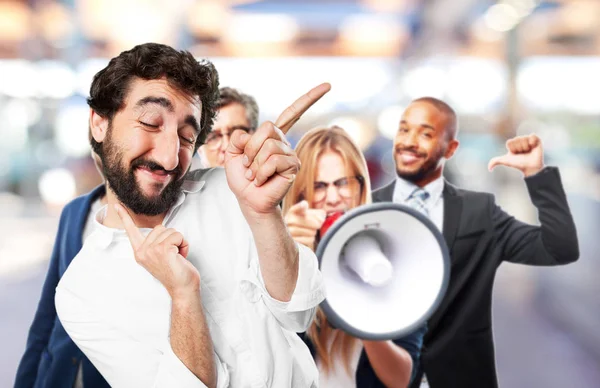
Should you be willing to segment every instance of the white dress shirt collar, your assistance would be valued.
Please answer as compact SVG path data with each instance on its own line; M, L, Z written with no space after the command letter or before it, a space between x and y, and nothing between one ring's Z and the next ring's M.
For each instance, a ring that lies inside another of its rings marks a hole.
M418 186L411 182L397 176L395 184L393 198L393 202L398 203L405 203L410 196ZM427 201L432 207L441 198L444 186L444 180L443 175L439 177L422 188L429 193L429 197Z

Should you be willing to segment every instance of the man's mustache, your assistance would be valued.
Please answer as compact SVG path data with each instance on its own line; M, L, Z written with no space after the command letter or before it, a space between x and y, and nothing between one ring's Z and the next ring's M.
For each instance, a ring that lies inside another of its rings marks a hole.
M420 152L417 149L409 147L402 147L398 146L394 148L396 153L403 152L408 152L413 154L418 157L426 157L427 155L426 153Z
M168 174L172 174L176 176L181 176L181 167L178 165L175 169L171 170L166 169L158 163L150 160L137 159L132 162L132 169L137 168L143 167L148 169L151 171L157 171L162 172Z

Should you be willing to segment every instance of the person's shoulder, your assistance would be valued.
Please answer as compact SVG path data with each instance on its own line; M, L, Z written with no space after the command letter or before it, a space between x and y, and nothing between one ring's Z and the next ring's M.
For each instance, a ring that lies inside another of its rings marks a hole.
M381 186L376 189L372 190L372 197L374 202L377 202L387 200L392 200L393 192L395 185L396 180L393 180Z
M490 202L490 201L495 202L494 196L492 193L481 191L465 189L466 188L460 188L446 181L444 189L444 196L457 196L463 198L462 199L471 205L479 204L477 203L486 204Z
M87 209L90 205L95 199L99 198L105 194L105 187L102 185L95 188L89 192L84 194L80 195L69 202L63 207L62 212L62 217L66 217L75 214L80 214L83 208Z

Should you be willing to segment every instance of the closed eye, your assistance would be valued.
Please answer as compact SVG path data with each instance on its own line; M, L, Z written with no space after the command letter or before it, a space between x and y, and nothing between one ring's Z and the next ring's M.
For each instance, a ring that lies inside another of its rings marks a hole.
M184 136L180 136L181 139L187 143L190 144L190 145L195 143L195 139L186 137Z
M155 128L159 128L159 126L157 125L153 125L145 122L139 121L137 121L141 124L147 127L157 129Z

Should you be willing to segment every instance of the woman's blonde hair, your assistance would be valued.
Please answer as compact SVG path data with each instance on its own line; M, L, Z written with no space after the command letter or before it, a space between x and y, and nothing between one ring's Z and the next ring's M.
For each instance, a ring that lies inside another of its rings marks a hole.
M299 172L283 201L283 214L287 213L291 206L303 200L308 200L309 206L313 204L314 184L317 174L317 168L319 157L329 151L337 152L344 161L346 168L352 175L362 177L362 190L358 205L363 205L371 202L371 188L367 165L364 157L358 146L342 128L335 126L330 127L317 127L307 132L300 140L295 149L297 155L301 163L301 167ZM352 349L357 345L357 339L340 330L334 329L330 327L322 310L318 307L315 319L307 332L308 336L315 346L316 352L325 373L329 372L333 366L333 360L341 358L346 371L350 374L350 362L353 353Z
M371 188L366 161L361 151L345 130L337 126L331 127L318 127L310 130L304 134L296 146L295 151L301 163L301 167L293 184L284 198L282 210L285 215L290 207L303 200L307 200L311 206L314 192L313 183L316 181L318 158L327 151L333 151L338 153L344 161L346 167L352 174L362 177L363 183L359 204L371 203Z

